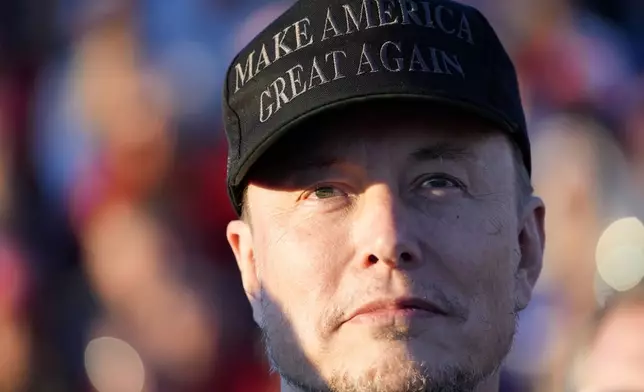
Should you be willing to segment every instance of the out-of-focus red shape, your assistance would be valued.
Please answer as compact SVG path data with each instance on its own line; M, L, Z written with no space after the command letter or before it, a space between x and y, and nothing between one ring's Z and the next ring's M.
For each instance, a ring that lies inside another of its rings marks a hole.
M541 39L536 39L524 46L523 50L516 55L517 67L532 89L536 89L538 94L551 103L559 106L563 106L583 100L585 92L584 88L586 76L582 67L578 62L580 46L573 45L567 40L560 40L555 36L548 36Z
M236 215L232 207L228 196L226 184L227 150L225 143L221 143L212 152L196 159L195 164L198 177L203 181L199 191L196 196L195 210L193 210L195 217L199 216L203 219L219 227L225 228L226 224L231 220L236 219Z
M226 263L230 261L228 257L218 257L230 253L225 234L227 223L237 218L228 196L226 184L227 145L222 141L217 145L182 158L177 160L177 165L170 179L170 187L174 205L188 225L198 236L203 237L202 245L206 247L205 251L217 261Z
M190 392L216 392L220 391L237 392L280 392L280 380L278 374L270 374L267 365L259 361L255 360L250 355L245 358L240 358L231 363L226 370L226 377L223 379L214 380L203 388Z
M29 288L29 281L26 261L21 253L8 237L3 237L0 233L0 314L15 314L23 311L26 304Z

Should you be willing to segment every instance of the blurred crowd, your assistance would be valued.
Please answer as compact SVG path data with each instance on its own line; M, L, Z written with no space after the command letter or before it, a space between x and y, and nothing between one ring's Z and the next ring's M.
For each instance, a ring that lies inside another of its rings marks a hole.
M235 217L228 201L225 186L226 145L221 123L221 93L226 68L238 50L294 0L22 0L0 2L0 392L142 391L151 392L270 392L279 390L279 380L270 373L224 232L227 222ZM644 353L644 305L644 227L640 220L644 215L644 0L466 0L487 14L517 65L533 143L535 188L547 204L547 247L544 270L536 295L518 324L516 344L504 368L503 391L579 391L594 366L620 361L617 347L640 348L639 362ZM596 315L607 304L623 296L625 304Z

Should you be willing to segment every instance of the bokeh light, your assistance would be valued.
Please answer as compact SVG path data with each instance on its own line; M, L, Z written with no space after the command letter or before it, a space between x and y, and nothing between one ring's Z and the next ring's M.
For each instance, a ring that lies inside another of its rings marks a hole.
M615 290L624 291L631 289L641 282L644 277L644 225L638 218L630 217L617 220L608 226L602 234L597 244L596 255L597 271L602 280Z
M108 337L102 337L90 341L85 351L85 362L87 374L95 389L99 392L142 392L145 382L145 370L142 359L135 349L125 341L116 338Z

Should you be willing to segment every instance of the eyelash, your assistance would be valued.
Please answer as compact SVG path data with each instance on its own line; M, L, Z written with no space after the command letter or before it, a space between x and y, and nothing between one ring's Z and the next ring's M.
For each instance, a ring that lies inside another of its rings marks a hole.
M326 188L331 188L338 191L343 193L345 195L349 194L341 188L341 187L336 184L333 184L323 183L321 184L317 184L309 189L310 190L305 191L300 198L302 200L306 200L308 199L318 191L321 189ZM324 200L324 198L323 198L319 200ZM328 199L332 198L333 197L329 197Z
M441 179L448 180L454 183L456 187L463 190L467 190L467 186L459 179L452 176L444 173L438 174L424 175L417 178L413 183L413 188L417 188L421 187L424 182L435 179Z

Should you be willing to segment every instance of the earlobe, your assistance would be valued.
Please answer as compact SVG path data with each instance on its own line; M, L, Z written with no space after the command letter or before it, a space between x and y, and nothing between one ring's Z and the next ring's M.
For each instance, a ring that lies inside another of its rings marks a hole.
M229 223L227 227L227 239L235 257L238 267L240 271L244 290L252 307L255 320L259 322L257 312L259 308L260 296L260 285L257 268L254 255L252 233L249 226L246 222L240 220L236 220Z
M533 290L536 284L541 272L543 264L543 257L545 241L545 207L542 200L537 197L531 197L524 207L519 235L520 257L516 278L516 289L517 307L521 310L527 307L531 299Z

